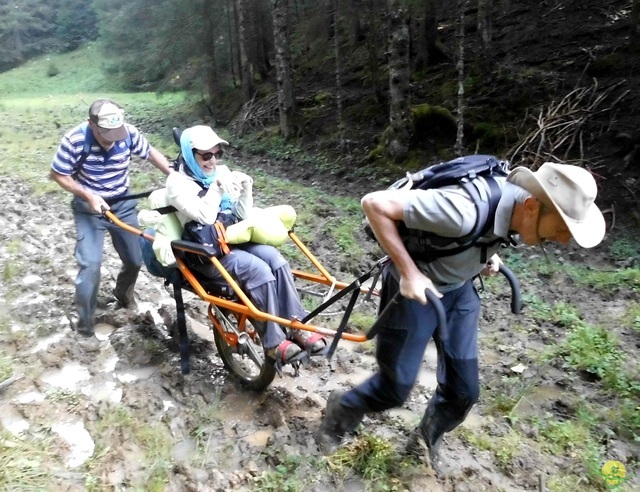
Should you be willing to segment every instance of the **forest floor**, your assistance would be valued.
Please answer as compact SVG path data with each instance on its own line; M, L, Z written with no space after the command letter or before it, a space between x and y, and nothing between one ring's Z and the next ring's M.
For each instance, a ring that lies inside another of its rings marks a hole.
M118 309L110 293L120 264L107 240L97 332L104 345L99 354L86 352L74 343L74 228L67 197L57 194L34 195L34 187L14 175L0 179L0 261L4 277L0 286L0 330L4 368L23 377L0 393L0 418L3 428L0 480L9 490L113 490L220 491L224 490L321 491L337 490L490 491L540 490L543 482L549 490L605 490L600 468L611 459L625 464L629 481L618 490L639 490L640 450L629 429L623 428L639 408L637 389L627 388L630 398L605 383L612 362L617 373L635 375L640 354L639 278L619 276L591 287L584 281L589 272L634 272L632 255L623 266L612 257L613 233L608 236L604 245L588 253L570 247L549 251L549 264L541 259L540 249L520 248L506 260L520 276L525 302L524 313L517 317L509 312L509 291L504 280L489 281L480 324L481 399L461 427L446 436L444 445L445 473L437 477L427 465L403 462L398 455L409 431L417 423L435 386L435 348L428 346L418 384L402 408L365 418L361 438L341 450L378 445L390 468L378 468L371 461L359 470L355 455L323 457L314 439L328 395L334 389L351 387L375 371L372 343L340 342L331 367L323 358L304 367L297 378L289 369L261 394L247 392L227 373L213 345L204 303L193 295L186 296L190 323L192 373L180 374L179 353L166 328L174 302L159 279L142 272L137 287L137 310ZM353 279L353 273L342 271L340 254L326 235L307 232L315 252L332 251L319 257L338 278ZM247 169L283 172L282 163L231 153ZM588 358L590 350L602 350L608 361L591 361L598 366L584 366L572 356ZM364 273L375 258L376 248L369 244L361 265ZM273 204L291 201L293 196L270 196ZM591 335L599 344L586 346ZM551 349L556 354L542 359Z

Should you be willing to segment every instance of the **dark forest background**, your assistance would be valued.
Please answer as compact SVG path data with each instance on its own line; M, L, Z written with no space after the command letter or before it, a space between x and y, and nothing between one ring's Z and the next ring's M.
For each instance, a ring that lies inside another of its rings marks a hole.
M225 126L238 138L248 134L282 138L330 160L336 174L343 176L393 177L401 172L466 153L493 153L533 168L549 159L581 164L600 176L605 190L615 183L615 197L638 206L636 196L640 135L637 129L640 0L595 1L441 0L78 0L3 0L0 6L0 71L7 71L38 55L71 51L94 42L102 55L93 61L110 85L104 91L188 91L195 102L194 113L217 127ZM56 67L51 65L48 75L55 84Z

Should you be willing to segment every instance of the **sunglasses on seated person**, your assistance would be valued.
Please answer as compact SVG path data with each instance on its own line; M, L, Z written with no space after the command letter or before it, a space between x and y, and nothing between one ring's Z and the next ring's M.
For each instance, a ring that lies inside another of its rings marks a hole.
M223 155L224 151L220 149L215 152L198 152L200 151L194 149L194 153L199 155L202 157L204 161L209 161L213 157L217 158L215 159L220 159Z

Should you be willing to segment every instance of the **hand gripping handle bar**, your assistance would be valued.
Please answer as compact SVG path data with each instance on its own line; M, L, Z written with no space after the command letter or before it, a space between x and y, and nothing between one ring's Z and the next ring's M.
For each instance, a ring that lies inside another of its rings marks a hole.
M382 326L387 320L393 310L398 304L402 296L400 292L398 291L382 311L372 326L366 334L366 338L369 340L376 336ZM446 323L446 314L443 306L440 300L435 293L428 289L425 289L425 294L429 303L432 305L436 313L438 326L441 329L445 327Z

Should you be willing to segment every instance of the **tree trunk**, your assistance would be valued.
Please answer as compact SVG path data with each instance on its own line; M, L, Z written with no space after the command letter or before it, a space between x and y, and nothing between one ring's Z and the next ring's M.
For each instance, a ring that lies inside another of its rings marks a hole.
M464 48L465 28L464 24L465 20L465 11L468 0L458 0L459 17L458 22L459 23L457 36L458 40L458 58L457 62L458 82L457 121L457 133L454 151L458 156L462 155L464 149L463 145L464 135L464 113L465 109L464 88Z
M492 0L478 0L477 21L477 26L482 42L484 48L488 49L491 43L492 31L491 19L492 15Z
M408 7L405 0L388 0L389 24L389 86L390 108L390 137L387 151L390 156L397 160L407 156L411 134L410 85L409 42L409 24Z
M217 11L214 18L215 7L214 0L204 0L203 11L204 19L207 26L206 34L203 38L204 47L204 51L206 55L206 67L205 65L208 96L209 104L213 105L216 100L219 93L217 72L216 68L215 45L215 35L218 16Z
M341 40L340 31L340 23L339 0L332 0L333 19L334 27L334 44L335 66L336 94L336 114L338 130L340 141L339 145L341 149L344 147L345 142L344 131L345 127L343 119L342 106L342 91L341 70L342 58L341 60L340 45Z
M633 53L640 53L640 0L633 0L630 19L631 23L630 28L631 28L630 37L630 48Z
M278 101L281 133L284 138L288 138L295 132L295 107L293 75L288 27L288 0L271 0L275 48L275 56L277 79Z
M418 35L415 65L416 69L421 69L425 67L448 61L448 57L444 52L441 47L438 34L438 20L439 0L424 0L423 4L423 18L421 22Z
M246 4L247 0L236 0L236 10L238 18L238 40L240 59L240 70L244 101L246 104L253 99L255 91L254 76L254 70L252 65L247 56L248 43L247 26L245 25L246 13Z
M229 64L232 76L233 84L234 87L237 87L236 68L236 59L234 51L234 45L238 41L233 38L233 31L232 27L235 23L234 5L232 0L227 0L227 22L228 32Z
M385 39L382 32L382 27L379 23L379 16L375 9L375 0L369 0L367 10L364 14L363 24L366 35L366 41L368 57L368 62L369 74L371 82L370 84L373 88L377 103L382 103L384 99L382 78L380 72L380 65L378 57L378 51L381 45L380 39Z

